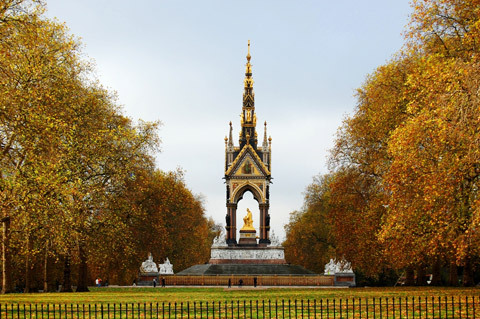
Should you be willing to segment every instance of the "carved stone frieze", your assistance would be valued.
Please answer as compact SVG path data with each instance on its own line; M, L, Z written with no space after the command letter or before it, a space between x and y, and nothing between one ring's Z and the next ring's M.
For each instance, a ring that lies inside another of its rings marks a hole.
M283 247L273 247L253 249L235 249L219 247L212 247L211 252L211 259L219 259L240 260L251 259L264 260L285 259Z

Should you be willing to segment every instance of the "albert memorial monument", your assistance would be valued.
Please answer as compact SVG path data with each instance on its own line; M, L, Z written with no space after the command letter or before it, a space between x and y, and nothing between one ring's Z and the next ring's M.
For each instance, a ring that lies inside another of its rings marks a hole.
M277 243L272 243L270 239L270 199L272 139L267 136L267 125L265 121L262 144L258 143L257 124L257 116L255 110L255 97L253 86L250 46L249 41L243 93L243 102L240 115L240 126L238 146L234 142L232 121L229 125L229 133L225 140L225 159L224 176L226 187L226 193L225 238L217 238L212 247L210 260L208 264L192 266L177 275L215 275L238 274L261 275L289 275L293 274L310 275L314 273L300 266L287 264L284 255L284 249ZM255 216L249 208L243 212L237 212L237 206L246 192L252 192L254 199L258 202L259 214ZM253 220L258 220L259 229L254 229Z

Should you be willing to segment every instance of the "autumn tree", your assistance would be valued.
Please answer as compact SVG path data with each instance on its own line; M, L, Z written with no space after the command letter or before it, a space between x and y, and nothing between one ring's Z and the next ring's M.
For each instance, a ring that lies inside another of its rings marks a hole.
M6 226L14 227L16 238L10 238L4 226L3 291L11 291L8 251L13 251L25 259L25 284L28 291L32 257L46 249L45 258L50 254L66 256L66 267L70 264L69 256L74 252L79 259L81 269L77 286L80 290L86 288L86 254L83 249L84 243L94 238L95 230L107 219L113 219L111 210L106 209L133 169L140 166L151 165L149 151L155 149L158 141L155 133L156 123L142 123L136 126L127 118L122 115L113 95L91 80L90 66L79 58L78 42L67 33L63 25L40 18L41 7L35 7L35 2L19 1L2 2L0 32L2 37L0 55L0 83L2 88L0 121L2 138L0 193L2 197L2 209ZM68 281L64 287L69 290Z
M121 265L126 273L133 274L148 250L154 252L159 258L170 257L177 267L182 268L208 259L209 250L217 225L205 217L201 199L193 195L184 183L181 172L164 173L154 168L153 153L158 150L159 140L156 134L158 123L140 122L136 123L122 114L115 95L104 89L94 78L91 65L81 58L78 40L69 34L64 25L43 18L43 1L8 0L0 2L0 107L0 160L2 167L0 174L0 193L3 225L2 258L3 292L12 291L12 272L11 261L15 263L16 282L25 284L25 291L29 291L32 285L32 272L42 266L45 292L49 289L49 266L53 260L58 267L60 261L64 263L63 291L71 291L73 273L77 281L77 291L86 291L90 278L88 269L96 269L92 265Z
M478 262L478 156L479 152L478 135L478 95L480 82L478 44L480 39L478 1L436 0L418 1L412 3L413 11L404 49L391 60L371 74L357 93L358 104L353 115L346 118L339 131L330 160L331 178L328 201L330 218L324 219L329 223L337 254L341 254L352 261L353 268L374 276L384 269L406 269L413 280L413 269L417 268L417 276L420 284L427 266L435 272L434 281L438 282L440 265L450 265L452 285L456 280L457 266L464 266L463 283L471 286L473 269Z
M391 171L386 177L386 185L393 194L390 198L391 212L381 236L395 249L410 252L411 258L426 257L438 263L449 263L451 271L450 284L456 284L456 266L464 266L463 284L473 285L473 268L478 259L478 180L478 91L480 80L478 54L479 27L478 4L474 1L426 1L416 3L410 33L412 51L422 56L419 64L409 77L408 90L413 93L408 105L409 119L394 132L388 149L393 159Z
M389 170L390 158L386 148L392 132L406 117L407 97L404 90L407 77L413 63L413 59L400 54L387 64L378 68L373 74L368 77L364 84L357 92L357 106L353 115L345 119L337 134L336 142L330 157L330 168L332 175L330 186L330 207L329 220L336 245L337 254L349 260L354 268L370 277L376 277L389 266L382 252L383 248L377 237L385 210L388 195L383 186L383 176Z
M59 96L66 96L64 90L70 87L81 67L73 62L72 55L76 48L73 42L65 36L61 26L38 19L42 9L29 1L4 1L1 7L0 40L0 85L3 91L0 96L1 158L2 170L0 180L0 195L2 199L2 214L17 234L23 234L23 240L29 241L28 245L14 245L8 236L7 227L4 227L3 248L3 293L11 290L9 251L16 248L29 250L32 230L43 230L42 223L46 222L46 218L29 218L36 226L21 217L31 216L26 211L36 212L45 211L38 208L55 198L52 186L61 178L52 171L57 162L55 148L55 143L59 141L60 135L66 124L55 115L63 113L62 107L66 104L57 103ZM25 251L18 251L22 255L29 256Z
M125 205L124 219L121 223L128 226L124 231L121 237L112 236L108 233L98 233L99 240L93 243L91 250L97 252L92 254L95 259L91 266L97 265L98 269L92 269L100 276L107 277L111 282L130 283L136 278L141 261L147 257L148 253L152 253L157 262L162 262L168 257L174 266L174 271L182 270L195 264L208 262L213 237L218 227L205 217L202 202L186 187L182 171L172 172L162 172L158 170L138 170L129 180L122 197ZM111 244L107 246L102 245L106 236Z
M291 212L289 223L285 226L286 234L286 239L283 245L285 248L285 257L287 262L298 264L321 274L324 270L324 266L335 253L334 241L331 235L330 224L327 220L329 212L329 183L332 177L328 175L315 177L312 183L306 189L303 210Z

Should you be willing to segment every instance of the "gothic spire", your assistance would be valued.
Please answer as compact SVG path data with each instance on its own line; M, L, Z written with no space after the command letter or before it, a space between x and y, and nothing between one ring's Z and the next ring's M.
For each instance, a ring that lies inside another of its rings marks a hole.
M254 82L252 76L252 70L250 60L251 60L250 49L250 40L248 40L248 52L246 57L247 59L246 69L245 76L244 84L243 105L245 107L254 107L254 99L253 84Z
M247 142L247 136L249 136L248 144L252 144L255 148L257 144L257 134L255 130L256 124L256 117L254 103L254 97L252 71L251 63L250 62L251 58L250 51L250 39L248 42L248 52L246 58L247 59L245 76L244 83L243 104L241 116L241 127L242 129L240 133L240 146L243 147Z

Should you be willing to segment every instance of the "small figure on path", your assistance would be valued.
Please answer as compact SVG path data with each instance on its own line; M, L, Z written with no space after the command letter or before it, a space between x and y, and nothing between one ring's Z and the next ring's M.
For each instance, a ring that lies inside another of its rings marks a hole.
M161 282L162 280L162 287L165 287L166 286L166 282L165 277L162 277Z
M243 285L243 281L244 280L240 279L238 285L240 289Z
M155 288L157 284L156 278L154 278L153 281L153 287Z
M99 278L96 278L95 283L96 287L100 287Z
M253 277L254 287L257 287L257 277L254 277L254 279Z
M231 288L231 280L229 277L228 282L228 288Z

